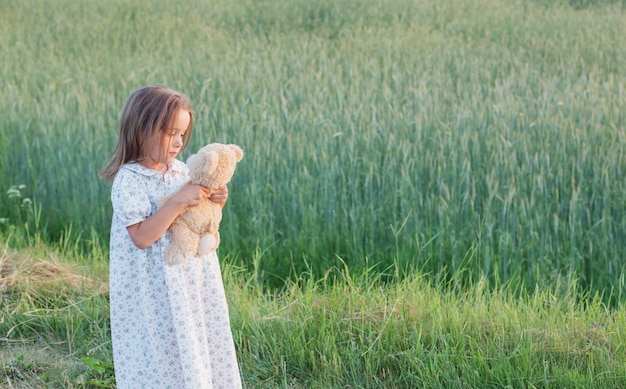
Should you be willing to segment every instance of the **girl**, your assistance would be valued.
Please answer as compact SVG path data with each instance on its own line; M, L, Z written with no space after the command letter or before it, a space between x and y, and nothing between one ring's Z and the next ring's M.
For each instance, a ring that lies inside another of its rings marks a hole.
M200 259L190 260L183 264L169 266L165 264L164 252L171 240L168 228L172 222L186 207L195 206L208 199L223 206L229 196L225 186L212 195L207 188L189 183L187 166L176 158L189 142L193 125L193 114L189 103L183 95L165 86L153 85L136 90L128 98L122 112L118 143L109 161L99 174L102 178L112 182L111 198L113 209L110 243L110 316L116 385L118 389L155 388L240 388L241 384L218 259L215 251ZM158 199L174 194L167 202L157 209Z

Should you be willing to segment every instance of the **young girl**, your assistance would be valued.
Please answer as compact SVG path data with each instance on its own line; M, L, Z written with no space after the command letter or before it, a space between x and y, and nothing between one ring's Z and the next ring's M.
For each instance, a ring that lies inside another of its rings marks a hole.
M110 316L116 385L118 389L155 388L240 388L241 383L218 258L215 251L200 259L190 260L181 265L165 265L164 252L171 240L168 228L172 222L185 208L209 201L224 205L228 197L226 186L211 195L207 188L189 183L187 166L176 158L188 143L192 132L193 116L189 102L183 95L165 86L153 85L136 90L128 98L121 115L119 141L110 160L99 174L102 178L113 182L111 197L113 209L110 243ZM159 199L172 194L171 198L158 209Z

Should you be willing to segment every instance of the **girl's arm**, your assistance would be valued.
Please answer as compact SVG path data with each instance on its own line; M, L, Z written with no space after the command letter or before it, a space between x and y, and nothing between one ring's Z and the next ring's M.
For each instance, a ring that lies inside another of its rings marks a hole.
M141 249L145 249L160 238L166 231L177 216L188 207L198 205L204 200L210 196L211 201L215 202L223 206L228 197L228 191L225 186L211 195L210 190L199 185L188 183L181 188L177 193L164 203L162 207L155 213L143 221L127 227L127 230L134 244Z

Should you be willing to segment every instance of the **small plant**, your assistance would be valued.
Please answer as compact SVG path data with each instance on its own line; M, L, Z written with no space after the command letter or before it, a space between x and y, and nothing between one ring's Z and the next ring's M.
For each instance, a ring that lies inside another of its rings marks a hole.
M84 357L80 360L91 369L82 377L87 379L86 383L89 385L101 388L114 388L115 386L114 368L112 364L108 362L104 362L96 358Z
M0 218L0 234L13 235L22 235L26 237L33 237L32 233L36 234L40 232L41 210L33 200L32 198L25 195L26 184L12 185L6 192L8 200L5 207L0 212L5 212Z
M6 194L9 200L9 207L8 212L10 213L9 217L4 217L0 218L0 224L15 225L21 225L29 219L29 216L33 214L33 202L31 198L27 197L23 197L23 192L26 188L25 184L11 186L9 190L7 190Z

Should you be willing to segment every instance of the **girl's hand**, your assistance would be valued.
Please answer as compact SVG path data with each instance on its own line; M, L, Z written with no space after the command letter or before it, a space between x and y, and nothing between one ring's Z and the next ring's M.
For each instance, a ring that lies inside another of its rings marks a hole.
M212 193L209 197L210 200L215 203L223 206L226 202L228 198L228 189L226 185L221 185L218 189L218 190Z
M196 206L209 197L211 193L209 189L200 185L192 184L190 181L177 192L173 198L180 203L185 206Z

